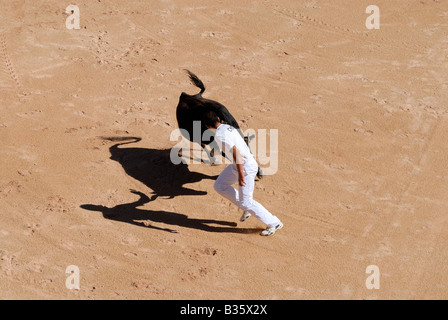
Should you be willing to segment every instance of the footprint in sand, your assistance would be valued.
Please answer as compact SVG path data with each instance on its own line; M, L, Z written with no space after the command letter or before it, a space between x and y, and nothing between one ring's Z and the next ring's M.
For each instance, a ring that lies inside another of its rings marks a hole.
M166 288L163 286L156 284L152 281L145 279L140 279L133 281L131 284L131 286L137 289L148 291L154 294L158 295L163 294L166 292Z
M295 296L299 296L300 297L308 295L310 292L306 289L301 287L293 286L289 286L285 288L285 292L286 291L290 294Z
M226 32L208 31L206 32L201 33L201 38L209 38L222 39L226 39L230 38L230 34Z
M45 210L51 212L65 213L69 212L72 208L63 197L56 195L55 196L51 196L47 198L47 202Z
M38 259L32 261L27 264L26 269L29 271L37 273L42 273L44 269L46 262L44 259Z
M24 229L23 233L24 235L29 236L33 235L35 232L39 230L41 226L37 223L33 223L33 224L28 223L24 225Z
M136 246L140 244L143 240L142 240L134 235L132 234L128 234L121 240L121 244L131 246Z
M21 192L23 188L21 184L17 181L11 181L1 186L0 187L0 198L2 197L6 197L12 193L15 192Z
M9 276L13 274L12 273L14 262L17 257L18 256L14 254L10 254L8 251L4 250L0 250L0 271L4 272L4 273Z

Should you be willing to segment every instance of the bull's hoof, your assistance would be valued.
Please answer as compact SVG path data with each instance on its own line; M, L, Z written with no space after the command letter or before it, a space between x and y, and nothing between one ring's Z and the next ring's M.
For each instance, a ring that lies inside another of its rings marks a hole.
M216 166L217 164L217 160L216 158L212 156L212 157L209 158L210 162L211 167L212 166Z
M262 179L264 176L264 175L262 170L259 166L257 174L258 179Z

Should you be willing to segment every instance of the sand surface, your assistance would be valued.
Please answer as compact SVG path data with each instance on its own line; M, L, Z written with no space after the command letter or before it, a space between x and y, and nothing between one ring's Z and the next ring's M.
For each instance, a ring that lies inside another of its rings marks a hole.
M79 0L75 2L0 0L0 299L448 299L448 142L448 1L418 0L374 1L381 10L380 30L368 30L365 25L367 0L244 1L166 0L157 1ZM169 162L169 150L178 142L169 140L171 132L177 128L175 111L181 92L198 93L198 89L191 85L183 69L190 69L203 80L207 88L204 96L225 104L244 129L279 129L278 172L256 182L255 197L283 221L285 228L269 239L258 235L263 225L254 219L239 223L240 211L213 191L213 181L226 165L195 164L175 166ZM80 8L80 30L67 30L65 8L72 3ZM74 264L80 271L80 290L66 289L66 267ZM367 266L376 265L380 271L380 289L366 288ZM118 146L120 138L139 137L128 144Z

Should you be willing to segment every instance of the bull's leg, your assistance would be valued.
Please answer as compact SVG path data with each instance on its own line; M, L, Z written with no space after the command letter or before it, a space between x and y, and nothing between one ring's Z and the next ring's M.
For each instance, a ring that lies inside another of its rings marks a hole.
M258 179L262 179L264 176L264 174L261 168L259 166L258 169L257 175Z
M215 164L216 163L215 152L215 148L211 147L211 150L209 151L207 151L206 147L207 145L203 143L201 143L201 146L206 152L209 157L209 159L211 164ZM212 142L210 145L211 145L214 143Z

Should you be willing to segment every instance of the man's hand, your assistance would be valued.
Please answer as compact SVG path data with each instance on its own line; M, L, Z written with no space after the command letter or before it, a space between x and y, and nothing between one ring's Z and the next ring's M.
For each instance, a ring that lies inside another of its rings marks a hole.
M239 173L238 176L238 180L239 186L243 187L244 186L246 185L245 180L244 174L243 173Z

